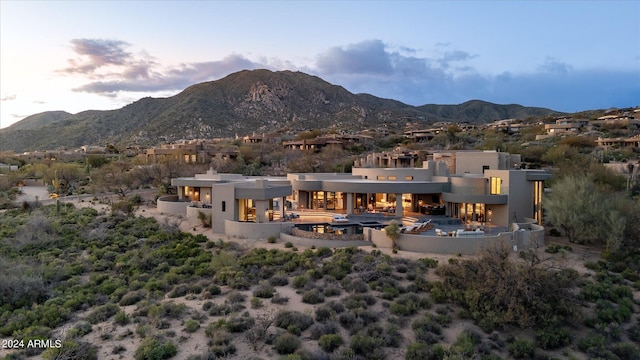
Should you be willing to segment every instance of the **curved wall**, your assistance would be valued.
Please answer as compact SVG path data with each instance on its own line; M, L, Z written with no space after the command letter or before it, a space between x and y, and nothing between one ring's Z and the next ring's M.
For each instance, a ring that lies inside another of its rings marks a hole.
M178 195L169 195L158 198L157 203L157 209L162 213L177 215L187 215L187 206L190 204L187 202L182 202L178 201Z

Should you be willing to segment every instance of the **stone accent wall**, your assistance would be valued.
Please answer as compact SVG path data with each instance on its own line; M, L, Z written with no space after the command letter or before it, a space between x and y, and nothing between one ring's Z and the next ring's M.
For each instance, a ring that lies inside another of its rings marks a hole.
M320 233L305 231L300 229L296 227L293 227L291 233L294 236L311 239L327 240L348 241L364 241L365 239L364 234L346 234L324 233Z

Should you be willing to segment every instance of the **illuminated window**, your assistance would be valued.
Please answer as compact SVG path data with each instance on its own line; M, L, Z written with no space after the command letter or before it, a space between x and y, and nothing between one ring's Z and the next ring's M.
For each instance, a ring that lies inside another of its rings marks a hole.
M385 180L385 176L377 176L377 180Z
M501 185L502 181L500 178L496 177L492 177L490 178L491 184L491 189L490 194L494 195L501 194Z
M388 180L396 180L396 176L390 176L389 175Z
M410 180L408 181L413 180L413 176L405 176L405 180Z

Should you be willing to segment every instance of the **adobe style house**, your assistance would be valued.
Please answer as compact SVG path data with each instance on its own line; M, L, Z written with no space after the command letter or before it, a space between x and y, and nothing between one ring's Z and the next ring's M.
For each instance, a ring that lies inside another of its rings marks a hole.
M158 209L163 212L183 215L197 223L199 212L212 217L212 232L258 238L286 232L293 224L283 220L288 218L288 213L302 211L345 214L349 217L367 213L385 214L390 218L401 219L406 216L442 215L467 222L479 222L507 227L513 223L531 219L540 224L542 220L542 204L543 182L551 176L542 170L522 170L517 168L513 155L496 152L463 151L446 153L455 160L453 164L440 160L430 160L423 163L423 167L381 168L353 168L352 173L296 173L281 177L249 177L236 174L217 174L214 170L188 178L172 178L172 185L177 187L177 195L158 199Z

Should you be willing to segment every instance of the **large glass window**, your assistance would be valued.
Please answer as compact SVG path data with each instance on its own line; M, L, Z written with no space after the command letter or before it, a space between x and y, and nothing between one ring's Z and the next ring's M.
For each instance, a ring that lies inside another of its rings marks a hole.
M533 196L533 216L535 220L537 220L538 224L542 224L542 205L543 185L543 181L535 181L533 188L534 193Z
M497 177L491 177L490 179L491 185L490 194L495 195L501 194L501 186L502 182L501 178Z
M243 221L256 222L256 213L255 204L253 199L239 199L239 220Z

